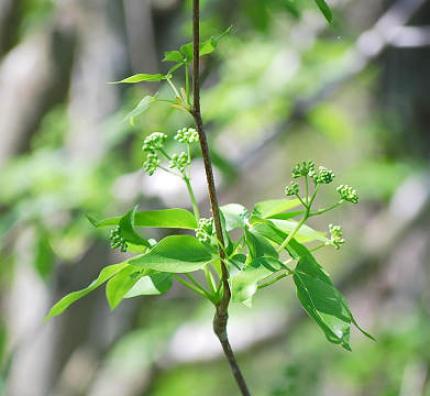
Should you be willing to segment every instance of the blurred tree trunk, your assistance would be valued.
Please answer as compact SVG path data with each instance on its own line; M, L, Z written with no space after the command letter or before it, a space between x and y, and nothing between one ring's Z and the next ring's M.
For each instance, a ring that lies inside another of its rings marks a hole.
M31 137L36 131L41 120L51 107L64 100L69 92L69 107L70 129L67 140L66 154L69 161L97 163L104 153L102 121L118 108L118 89L107 84L117 73L117 68L127 64L127 55L124 51L122 9L116 0L66 2L56 10L55 21L44 31L32 35L8 54L0 68L0 99L3 105L0 111L0 127L2 131L2 144L0 148L0 161L4 163L10 156L28 150ZM110 252L105 244L96 244L83 259L71 266L61 266L54 297L43 281L34 274L29 277L30 267L29 260L24 260L18 264L11 294L17 296L22 308L15 310L17 299L10 299L9 309L13 314L8 324L11 333L20 335L8 383L8 396L42 396L63 394L53 390L58 381L64 380L58 390L70 395L85 394L85 377L91 379L91 364L70 365L69 361L75 362L76 352L80 346L85 350L85 345L91 345L96 350L80 356L95 356L93 369L97 369L97 354L109 343L123 322L109 323L115 319L107 313L105 302L100 310L100 298L93 299L71 310L62 318L51 321L47 326L41 323L51 304L66 293L80 288L90 281L110 259ZM67 282L61 282L61 270L67 269ZM27 285L25 299L21 291L23 284ZM24 241L24 251L28 251L30 244ZM28 311L35 313L28 317Z
M8 51L12 48L16 41L17 37L17 30L22 4L22 0L0 0L0 58Z
M0 67L0 116L1 143L0 148L0 166L4 164L11 156L28 150L32 136L36 131L43 117L50 108L65 98L68 87L75 45L74 15L73 8L66 2L58 8L54 21L43 31L35 33L14 48L4 57Z
M378 96L384 112L383 117L391 128L386 137L386 144L389 155L402 157L407 156L428 158L430 154L430 132L429 128L430 122L430 46L411 48L391 48L386 51L380 60L381 70L380 84L382 88ZM430 5L428 1L408 24L412 26L430 26Z
M157 53L155 45L155 41L151 2L147 0L123 0L125 13L128 44L132 69L134 73L141 72L154 73L158 71L158 66Z

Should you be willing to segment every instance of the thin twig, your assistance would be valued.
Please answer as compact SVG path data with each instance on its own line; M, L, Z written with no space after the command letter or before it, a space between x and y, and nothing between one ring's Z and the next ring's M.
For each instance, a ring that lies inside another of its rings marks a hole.
M225 261L224 242L218 201L211 159L206 135L204 129L200 106L200 70L199 66L200 30L200 0L193 0L193 68L192 72L193 84L193 106L191 111L199 137L200 145L206 174L210 204L215 226L216 234L220 246L219 254L221 269L221 281L223 293L216 305L216 310L213 322L213 328L222 346L225 355L230 365L232 373L243 396L250 396L250 392L236 360L228 338L227 330L228 316L228 310L231 298L231 292L229 282L229 273L227 269Z

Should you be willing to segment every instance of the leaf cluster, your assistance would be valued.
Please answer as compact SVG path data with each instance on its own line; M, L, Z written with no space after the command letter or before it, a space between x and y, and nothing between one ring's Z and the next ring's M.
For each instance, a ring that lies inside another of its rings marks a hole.
M330 225L330 233L319 231L304 223L313 217L321 215L346 202L341 196L338 202L327 208L315 208L317 195L328 179L320 176L330 174L329 180L334 180L334 173L323 166L317 171L312 161L299 164L293 169L292 175L297 186L293 197L258 202L250 211L236 202L220 207L225 245L221 247L224 251L230 276L229 280L233 302L240 303L250 306L255 295L259 290L289 278L293 281L298 299L305 310L321 329L329 341L350 350L350 331L352 325L358 326L345 299L315 256L314 251L327 246L339 248L344 242L340 226ZM49 317L59 315L72 304L102 285L106 283L106 296L111 308L115 309L124 299L148 295L156 295L166 293L175 281L217 305L224 294L219 251L220 245L215 234L212 219L200 218L198 213L179 208L148 211L140 211L134 208L122 216L98 220L89 216L90 223L99 228L114 228L116 241L121 240L121 247L126 246L130 256L121 263L107 266L102 270L98 278L87 287L64 297L50 310ZM158 240L148 239L142 232L150 228L169 228L183 231Z

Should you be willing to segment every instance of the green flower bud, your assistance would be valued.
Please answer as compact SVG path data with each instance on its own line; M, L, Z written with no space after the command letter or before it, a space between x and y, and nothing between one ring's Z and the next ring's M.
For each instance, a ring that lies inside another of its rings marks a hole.
M183 172L188 165L190 164L189 161L187 153L183 152L182 153L173 155L169 165L170 168L180 170L178 171Z
M158 150L162 149L167 139L167 135L163 133L159 132L154 132L145 139L142 147L143 151L153 153L157 151Z
M331 234L330 244L336 248L338 251L345 242L343 238L343 231L341 227L339 226L330 224L329 226L330 236Z
M334 180L335 176L332 170L329 169L322 166L321 167L320 165L318 174L314 174L314 180L316 184L329 184Z
M152 176L160 165L160 160L156 154L151 152L147 155L145 162L143 164L143 168L146 173L150 176Z
M205 243L209 243L213 234L213 219L211 218L207 219L205 218L201 218L198 223L198 227L195 232L196 236L196 237L200 242Z
M299 194L299 187L298 183L294 182L292 182L287 186L286 186L285 190L285 194L289 197L291 196L295 196Z
M300 163L299 163L293 168L292 175L293 178L298 178L307 176L311 176L312 177L315 173L315 165L313 161L304 161Z
M119 248L121 252L126 252L128 247L127 243L121 235L119 225L111 230L110 236L111 246L114 250L115 249Z
M174 138L176 140L181 143L188 144L190 144L198 142L199 140L198 132L193 128L184 128L179 130L178 130Z
M347 185L340 185L337 189L337 190L340 195L341 199L350 202L354 204L358 204L359 198L358 193L351 187Z

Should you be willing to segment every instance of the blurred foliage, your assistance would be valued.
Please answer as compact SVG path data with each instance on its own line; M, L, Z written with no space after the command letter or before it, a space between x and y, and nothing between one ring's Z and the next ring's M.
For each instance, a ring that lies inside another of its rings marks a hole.
M425 160L392 147L404 148L402 141L384 122L383 111L375 106L372 90L378 86L378 69L367 71L351 81L331 99L314 107L294 129L289 131L273 146L269 155L250 166L249 173L236 178L237 171L230 160L265 137L270 130L290 117L297 101L312 94L346 71L345 57L354 44L347 26L326 27L313 2L295 2L287 0L243 0L233 7L228 1L228 16L217 0L206 0L204 14L207 18L202 27L205 37L223 30L234 20L234 32L224 39L214 59L203 64L208 71L203 96L203 111L215 149L218 171L234 182L228 193L253 201L282 193L288 169L298 160L307 157L340 170L339 180L348 179L360 192L365 204L387 204L404 180L413 174L428 169ZM189 126L190 119L162 103L154 106L132 126L123 120L128 110L136 105L143 91L151 93L149 86L128 88L122 92L123 101L120 109L103 123L103 140L106 150L100 161L87 162L73 156L68 145L70 126L68 103L59 104L46 114L31 141L29 151L10 160L0 171L0 282L2 294L6 294L13 283L16 266L21 265L21 237L30 234L31 243L27 253L31 257L25 265L32 265L50 292L56 288L55 274L67 265L74 265L100 238L88 223L84 214L112 215L122 212L136 204L161 205L160 200L145 196L146 191L138 191L123 197L118 183L139 170L143 161L141 150L143 139L154 130L162 130L172 135L178 125ZM430 366L428 312L416 309L405 316L405 310L395 317L375 319L377 343L359 340L353 353L344 353L325 343L318 330L310 326L302 326L285 342L252 355L244 353L241 357L257 396L306 396L331 393L323 387L336 383L343 394L384 396L405 395L401 391L409 377ZM196 306L195 301L181 297L156 302L151 298L143 301L133 330L117 340L105 358L105 363L119 370L142 371L163 352L166 343L184 319L198 320L207 307ZM171 368L157 377L150 395L206 395L233 394L234 388L224 364L216 362ZM56 2L48 0L24 0L19 30L22 37L41 27L53 12ZM282 308L282 314L291 308L290 297L282 285L270 296L261 296L255 304L257 312L267 309L266 299ZM330 269L340 272L347 266L363 234L351 225L351 250L337 258L331 257ZM9 359L8 336L3 322L0 326L0 360L4 363L0 374L0 395ZM184 41L189 38L190 23L181 22ZM175 48L177 37L167 37L173 45L158 52ZM339 9L335 14L338 21L349 10ZM183 22L187 5L176 17ZM167 87L161 87L160 96L164 95ZM347 212L353 223L355 213ZM424 395L430 395L428 383Z

